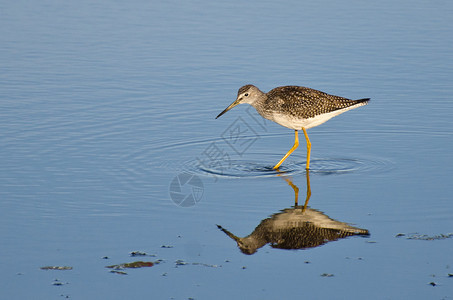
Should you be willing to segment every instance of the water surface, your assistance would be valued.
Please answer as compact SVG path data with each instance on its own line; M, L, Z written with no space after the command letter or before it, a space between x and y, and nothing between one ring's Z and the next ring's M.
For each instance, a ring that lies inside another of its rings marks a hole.
M283 299L303 296L313 299L446 299L453 295L452 262L453 203L451 199L453 158L451 82L453 71L451 4L444 2L323 2L303 3L299 1L247 3L236 2L214 3L204 1L155 3L139 1L126 3L97 2L16 1L0 4L0 266L0 289L6 299L49 299L65 297L85 299L163 298L227 299L243 297L254 299ZM353 99L371 97L371 104L346 113L308 131L312 144L311 197L306 208L326 218L368 231L368 236L350 236L303 249L282 249L267 243L250 255L243 254L235 242L215 225L220 225L238 237L249 236L259 225L294 209L295 189L299 189L299 206L304 204L307 186L304 141L282 166L283 175L271 169L293 144L294 132L261 118L250 106L240 105L215 121L214 117L235 99L238 87L251 83L266 91L281 85L302 85ZM124 268L125 276L105 267L137 261L153 262L153 267ZM46 266L70 266L73 270L41 270ZM134 250L147 255L130 256Z

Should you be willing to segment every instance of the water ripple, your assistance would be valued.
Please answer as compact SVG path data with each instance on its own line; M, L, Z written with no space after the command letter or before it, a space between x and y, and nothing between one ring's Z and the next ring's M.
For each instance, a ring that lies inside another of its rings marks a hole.
M275 177L283 173L287 175L294 175L305 174L306 158L304 154L293 153L283 164L277 172L273 167L281 158L281 153L261 152L248 152L244 157L233 156L227 160L217 160L206 162L200 161L203 159L202 154L184 158L175 156L186 148L203 145L208 145L214 142L222 142L222 138L211 138L213 139L193 140L177 143L169 143L162 140L150 145L142 146L133 151L117 157L115 161L120 162L120 166L112 162L106 172L118 178L118 181L129 186L142 187L150 184L150 179L157 170L165 170L165 174L172 173L177 174L181 172L187 172L199 176L215 178L262 178ZM377 157L365 157L360 155L350 154L350 157L330 157L312 158L310 165L310 175L337 175L351 173L363 173L374 174L388 172L394 168L394 163L388 160Z
M264 163L267 161L277 162L280 156L269 154L262 160L247 160L243 159L231 160L227 162L222 162L209 166L201 165L197 160L186 161L183 166L184 170L191 173L203 176L213 176L227 178L247 178L274 177L283 173L287 175L296 175L305 173L306 162L304 157L295 155L290 158L280 167L278 171L273 169L273 165ZM395 167L393 163L386 160L374 158L345 158L338 157L336 158L328 158L312 159L310 163L310 173L322 175L336 175L348 173L376 173L387 172ZM263 153L255 155L263 159Z

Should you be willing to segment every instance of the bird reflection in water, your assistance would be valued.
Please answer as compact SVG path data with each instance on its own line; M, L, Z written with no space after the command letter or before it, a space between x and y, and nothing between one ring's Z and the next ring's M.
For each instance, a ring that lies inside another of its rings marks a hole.
M308 207L308 202L311 196L309 172L307 169L306 173L307 187L307 192L304 205L298 206L298 198L299 188L292 181L289 177L281 177L294 189L295 197L295 204L293 207L284 209L261 221L261 222L250 235L242 238L238 237L219 225L218 228L235 241L240 249L245 254L253 254L260 248L269 243L271 247L282 249L304 249L316 247L332 241L355 235L362 236L369 236L369 230L354 227L346 223L333 220L322 212Z

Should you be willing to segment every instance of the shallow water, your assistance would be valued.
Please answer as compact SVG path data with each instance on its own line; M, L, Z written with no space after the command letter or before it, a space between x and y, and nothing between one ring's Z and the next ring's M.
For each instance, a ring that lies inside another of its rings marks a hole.
M91 2L16 1L0 4L0 266L0 290L4 299L50 299L66 297L81 299L167 298L224 299L245 297L251 299L284 299L302 296L312 299L447 299L453 296L452 261L453 204L451 200L453 159L452 110L453 40L452 4L437 2L312 2L211 3L206 1L153 3L138 1L131 3ZM371 97L371 104L348 112L308 131L312 145L310 180L311 197L306 209L322 220L329 219L368 231L370 235L345 237L314 247L281 250L279 241L270 238L251 255L243 254L234 241L218 228L217 224L237 237L245 237L275 219L305 203L307 187L304 141L277 172L271 169L293 144L294 132L262 118L248 105L240 105L215 121L216 115L234 100L238 88L250 82L267 91L279 85L302 85L354 99ZM113 274L108 267L137 261L154 262L141 268L125 268ZM71 266L73 270L41 270L47 266ZM134 250L148 254L130 256Z

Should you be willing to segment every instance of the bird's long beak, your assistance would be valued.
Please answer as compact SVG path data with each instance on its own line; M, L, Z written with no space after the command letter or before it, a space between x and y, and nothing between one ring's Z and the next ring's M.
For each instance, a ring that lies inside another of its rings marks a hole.
M218 118L231 109L239 104L239 99L236 100L231 104L217 116L216 119Z
M240 238L236 236L221 226L219 225L216 226L228 236L237 242L240 242Z

